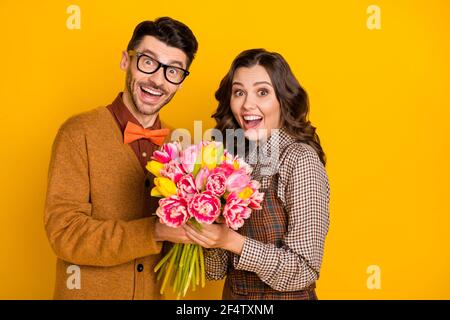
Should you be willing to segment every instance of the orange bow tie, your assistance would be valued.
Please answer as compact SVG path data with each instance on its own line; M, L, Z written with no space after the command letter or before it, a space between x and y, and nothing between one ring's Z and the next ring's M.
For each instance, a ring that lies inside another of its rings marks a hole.
M158 145L162 145L164 141L166 136L170 133L170 130L166 128L153 130L146 129L142 127L131 122L128 122L124 133L124 143L127 144L139 139L145 138Z

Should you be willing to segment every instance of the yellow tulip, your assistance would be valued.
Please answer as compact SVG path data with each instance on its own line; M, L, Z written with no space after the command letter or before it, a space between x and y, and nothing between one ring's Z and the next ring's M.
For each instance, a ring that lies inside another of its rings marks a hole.
M210 170L215 168L217 164L217 149L214 143L209 143L209 144L203 147L202 150L202 167L206 167Z
M158 177L154 179L154 181L155 187L160 194L164 197L168 197L177 194L177 188L174 182L168 178L164 177Z
M240 196L238 197L244 200L247 199L251 197L253 193L253 191L250 187L246 187L245 189L240 192L238 196Z
M239 168L239 162L236 160L234 160L233 163L233 168L236 170L240 169Z
M151 191L150 195L154 197L163 197L163 196L159 191L157 187L153 187Z
M157 177L161 177L160 171L163 169L164 165L164 164L154 160L152 160L147 163L146 167L148 171Z

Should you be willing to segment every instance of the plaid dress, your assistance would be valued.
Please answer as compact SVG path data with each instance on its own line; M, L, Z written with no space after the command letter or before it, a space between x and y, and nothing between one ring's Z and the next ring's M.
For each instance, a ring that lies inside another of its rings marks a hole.
M329 227L329 187L326 173L315 151L307 145L296 141L281 129L276 135L272 135L264 146L266 154L275 146L279 148L277 160L264 165L254 158L257 154L250 154L246 161L255 163L251 177L261 183L260 191L265 193L262 209L253 211L251 216L238 232L247 237L240 256L221 249L213 249L205 250L205 265L208 279L221 279L227 275L223 292L223 299L317 299L315 292L315 282L318 278L323 255L324 241Z

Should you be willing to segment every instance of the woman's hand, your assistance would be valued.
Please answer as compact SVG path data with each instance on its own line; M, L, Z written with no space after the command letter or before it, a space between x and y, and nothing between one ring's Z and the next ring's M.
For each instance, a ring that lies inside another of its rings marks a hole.
M222 248L237 254L241 254L243 246L245 241L245 237L241 235L232 229L228 228L226 224L219 223L211 224L212 225L204 224L201 225L201 230L199 230L194 226L190 225L189 222L183 226L186 232L187 237L196 243L206 248Z

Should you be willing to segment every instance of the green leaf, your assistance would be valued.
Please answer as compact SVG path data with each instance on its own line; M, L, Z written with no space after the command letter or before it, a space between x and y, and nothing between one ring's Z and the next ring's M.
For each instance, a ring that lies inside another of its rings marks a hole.
M195 178L199 171L201 167L202 161L202 150L200 150L195 161L194 169L193 170L192 174L194 178Z

